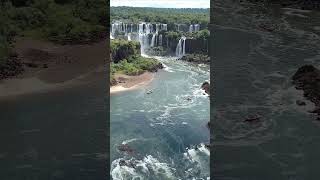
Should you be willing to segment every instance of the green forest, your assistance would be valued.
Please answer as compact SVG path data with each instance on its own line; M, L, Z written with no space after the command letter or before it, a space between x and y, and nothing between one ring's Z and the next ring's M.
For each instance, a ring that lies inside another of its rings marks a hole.
M0 71L10 68L10 64L9 60L14 54L11 50L13 41L15 37L20 36L31 37L35 39L41 39L50 41L61 44L70 44L91 42L100 39L106 35L109 20L108 17L108 1L102 0L5 0L0 2L0 22L2 23L0 27Z
M185 8L181 9L169 8L157 8L135 7L110 7L110 15L111 21L118 20L122 20L125 22L132 22L136 23L140 21L151 22L151 23L155 22L159 22L168 24L168 26L179 23L184 24L198 24L202 25L206 27L209 23L210 19L210 13L209 9L201 9Z

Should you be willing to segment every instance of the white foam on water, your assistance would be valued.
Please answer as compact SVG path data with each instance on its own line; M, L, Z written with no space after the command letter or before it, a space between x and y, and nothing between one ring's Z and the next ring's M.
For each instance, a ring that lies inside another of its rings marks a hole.
M163 67L163 71L164 70L168 72L175 72L171 69L173 68L168 67L166 64L162 63Z
M127 144L134 141L138 141L137 140L136 138L131 138L133 139L126 140L121 143L123 144Z
M202 143L201 144L193 148L186 149L187 151L183 154L185 159L194 165L188 170L188 174L190 174L192 175L193 173L198 174L199 170L202 173L206 173L209 171L210 155L210 150L204 146L206 145ZM205 175L207 174L202 174L202 176Z
M138 160L134 158L128 159L120 158L113 161L111 165L111 175L114 180L130 180L137 179L142 180L146 179L147 180L151 178L156 179L164 179L173 180L177 179L174 175L175 169L170 167L167 163L163 163L161 162L157 159L150 155L146 155L142 160ZM120 165L122 161L126 164L124 164Z

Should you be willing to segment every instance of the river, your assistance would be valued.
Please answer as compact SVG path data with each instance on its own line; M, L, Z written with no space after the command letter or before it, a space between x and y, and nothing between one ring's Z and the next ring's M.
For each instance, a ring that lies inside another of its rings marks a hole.
M111 95L110 100L110 112L111 120L110 124L111 134L110 148L111 156L111 174L114 179L131 179L135 178L146 179L193 179L191 178L206 179L209 177L210 169L209 171L210 154L209 150L205 148L204 143L208 143L210 135L207 126L210 113L209 98L200 87L203 82L209 80L209 66L205 65L197 65L184 62L178 60L174 57L155 57L165 65L164 69L157 72L151 83L138 89ZM129 153L118 150L121 145L125 144L132 149ZM126 165L118 165L122 162L126 161ZM152 93L146 93L152 89Z
M215 26L213 31L214 51L215 94L212 114L213 124L213 142L214 152L212 156L213 164L211 176L215 179L257 179L261 180L280 179L319 179L318 166L319 162L318 155L320 144L319 122L315 120L315 116L306 111L313 109L313 104L303 98L303 92L295 89L291 82L291 77L301 65L310 64L319 67L320 63L319 32L319 12L298 10L287 8L271 7L267 10L262 10L252 4L240 4L230 1L217 1L214 7ZM261 117L259 121L251 123L245 122L246 116L257 115ZM295 100L302 100L306 102L307 106L298 106Z

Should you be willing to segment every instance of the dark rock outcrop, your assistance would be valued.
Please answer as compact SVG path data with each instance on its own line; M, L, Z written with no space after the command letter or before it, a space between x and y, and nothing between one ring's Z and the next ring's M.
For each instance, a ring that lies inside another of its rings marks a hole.
M149 70L148 68L148 71L152 72L156 72L160 69L163 69L164 67L162 63L158 63L158 64L152 67L151 66Z
M200 63L206 64L210 64L210 57L208 55L202 54L187 54L185 55L179 59L181 60L194 63L197 63L202 64Z
M21 74L24 70L23 65L21 61L18 57L16 53L11 53L7 59L1 64L0 65L0 80L16 76L16 75Z
M298 100L296 102L297 105L302 106L306 105L306 103L304 101Z
M293 77L292 76L293 83L298 90L303 90L304 92L304 96L309 100L315 104L316 108L317 109L313 112L319 114L320 116L320 111L316 110L320 108L320 70L311 65L307 65L300 67Z
M204 82L201 87L209 96L210 94L210 83L208 82Z

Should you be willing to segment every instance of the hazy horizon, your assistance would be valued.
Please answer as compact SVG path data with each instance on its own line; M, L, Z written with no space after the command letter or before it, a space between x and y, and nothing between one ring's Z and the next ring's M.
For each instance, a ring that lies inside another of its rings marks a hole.
M192 8L196 9L203 8L210 8L210 1L208 0L196 0L198 1L190 0L111 0L110 2L110 6L113 7L125 6L128 7L144 7L163 8Z

